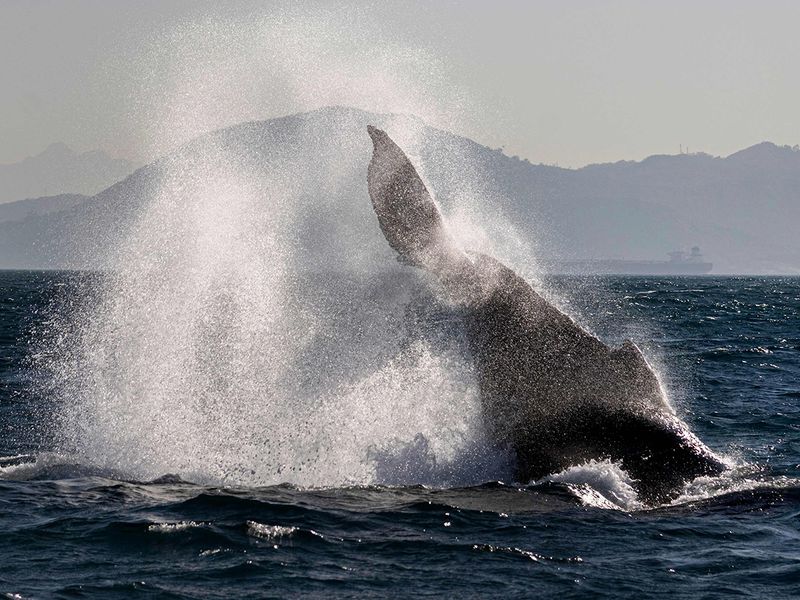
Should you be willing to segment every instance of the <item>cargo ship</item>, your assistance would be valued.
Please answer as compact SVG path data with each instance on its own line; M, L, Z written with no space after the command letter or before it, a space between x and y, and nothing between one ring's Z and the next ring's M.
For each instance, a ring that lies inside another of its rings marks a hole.
M668 254L670 260L636 260L614 259L595 259L549 262L541 265L545 271L555 274L598 274L621 275L700 275L710 273L713 267L712 263L705 261L699 247L695 245L688 254L682 251L675 251Z

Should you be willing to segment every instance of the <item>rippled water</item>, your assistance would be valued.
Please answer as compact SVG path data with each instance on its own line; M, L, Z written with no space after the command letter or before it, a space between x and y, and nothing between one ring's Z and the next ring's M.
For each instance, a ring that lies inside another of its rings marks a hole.
M321 488L197 485L170 473L143 483L105 464L81 462L58 445L56 404L41 385L36 354L48 351L35 343L50 326L52 303L63 306L75 287L74 274L1 272L0 287L0 596L28 598L377 596L384 597L436 596L687 597L797 598L800 569L800 278L558 278L548 282L552 295L585 325L606 339L634 338L658 367L676 407L705 442L730 458L733 468L720 479L693 482L672 505L648 509L639 506L615 465L591 463L528 485L490 481L507 477L501 469L483 484L464 487L379 485Z

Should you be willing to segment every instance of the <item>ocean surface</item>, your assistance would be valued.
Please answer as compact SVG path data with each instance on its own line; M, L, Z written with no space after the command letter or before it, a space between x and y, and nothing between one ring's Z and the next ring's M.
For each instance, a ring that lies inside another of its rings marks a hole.
M726 457L732 468L720 478L692 482L672 504L655 507L641 506L617 466L602 463L583 465L538 482L510 482L504 469L461 460L460 471L478 473L440 482L409 459L402 485L377 484L317 485L292 475L283 480L240 471L226 479L228 458L220 440L193 461L191 443L161 455L157 447L170 444L169 434L149 447L144 432L187 428L187 416L122 414L106 388L96 398L79 383L100 377L81 368L91 363L59 360L82 325L72 298L91 301L92 276L60 273L0 271L0 598L560 597L800 598L800 279L739 277L645 277L555 278L546 282L549 293L582 323L606 339L634 338L656 367L679 414L710 447ZM278 427L283 413L234 412L236 393L230 393L231 413L210 415L224 431L240 431L243 419L256 431ZM261 439L249 447L255 465L269 462L278 450ZM83 395L64 418L65 380ZM111 431L105 417L117 427L97 444L80 444L96 428ZM125 352L121 345L88 344L111 355ZM156 360L151 377L171 381L181 369L160 374ZM377 405L383 401L379 382L365 392ZM130 392L122 376L115 380L119 396ZM191 390L223 385L211 377ZM287 436L281 444L308 447ZM410 414L390 425L399 431Z

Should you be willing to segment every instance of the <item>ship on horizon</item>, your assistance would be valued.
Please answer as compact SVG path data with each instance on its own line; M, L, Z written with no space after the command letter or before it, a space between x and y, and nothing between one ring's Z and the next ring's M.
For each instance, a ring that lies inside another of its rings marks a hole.
M553 274L597 274L620 275L700 275L710 273L713 267L712 263L705 261L698 246L694 246L689 253L678 250L669 253L669 260L588 259L580 260L557 261L541 264L544 270Z

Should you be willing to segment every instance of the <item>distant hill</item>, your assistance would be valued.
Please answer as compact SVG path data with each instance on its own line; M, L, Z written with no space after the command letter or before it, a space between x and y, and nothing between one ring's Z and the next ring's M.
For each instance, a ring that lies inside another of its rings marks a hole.
M54 143L38 155L27 158L17 163L0 165L0 205L6 203L30 198L61 194L73 194L92 195L104 189L132 172L135 167L131 162L121 159L113 159L100 150L83 153L76 153L63 143Z
M112 267L119 241L149 225L183 230L190 225L173 221L179 207L187 223L207 214L209 201L220 211L237 203L230 186L261 200L248 207L247 219L288 219L293 256L309 269L363 268L375 255L393 259L377 227L366 190L366 168L372 152L365 125L374 124L387 129L412 157L466 246L488 249L518 263L532 257L540 261L600 258L665 259L668 252L699 245L716 272L763 273L800 273L800 242L795 230L800 220L800 151L764 142L723 159L702 154L651 157L642 161L592 165L576 170L533 164L429 126L414 117L373 114L349 108L334 107L267 121L245 123L204 135L92 197L63 211L34 215L13 223L0 223L0 268ZM163 198L170 197L170 221L153 214L153 198Z
M0 223L8 221L22 221L30 217L38 216L67 210L87 200L89 196L77 194L63 194L55 196L49 196L38 198L33 198L0 204Z

